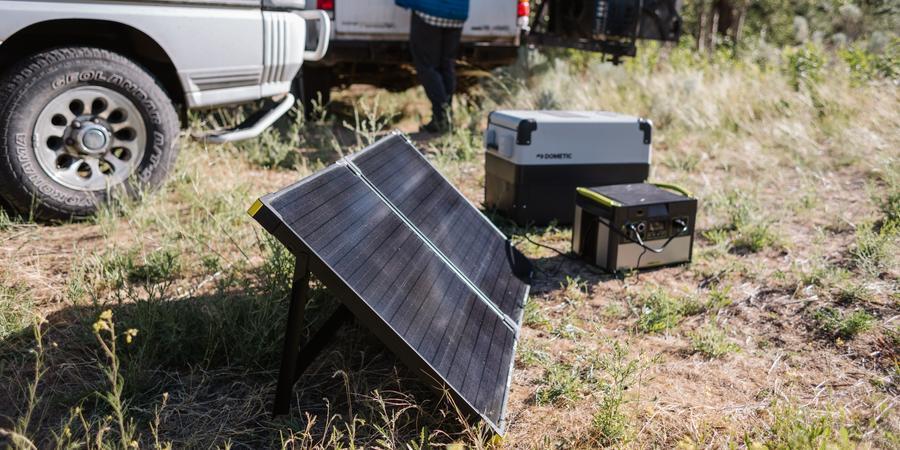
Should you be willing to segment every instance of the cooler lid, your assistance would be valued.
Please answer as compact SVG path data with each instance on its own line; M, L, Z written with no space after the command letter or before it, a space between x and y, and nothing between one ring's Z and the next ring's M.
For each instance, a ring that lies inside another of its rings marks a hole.
M533 120L540 124L562 123L568 124L623 123L634 123L638 121L638 117L603 111L566 111L544 110L503 110L491 112L488 122L505 128L516 129L522 121Z

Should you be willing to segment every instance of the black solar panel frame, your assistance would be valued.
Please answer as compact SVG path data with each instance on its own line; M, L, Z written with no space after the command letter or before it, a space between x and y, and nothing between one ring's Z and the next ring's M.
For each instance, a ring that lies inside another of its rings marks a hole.
M362 296L358 293L303 240L296 232L286 225L284 219L275 211L270 202L278 193L273 193L261 198L254 208L253 217L271 234L289 249L297 257L304 257L310 272L315 275L342 304L379 339L396 354L399 360L421 376L429 384L436 387L449 394L455 403L464 413L478 416L495 432L502 435L505 429L505 421L508 398L515 361L514 357L518 342L524 310L515 319L512 329L512 347L509 352L509 360L506 365L508 371L499 413L499 423L484 414L475 407L460 393L448 385L438 371L409 343L370 307ZM343 161L326 170L353 170L352 165ZM407 219L374 188L370 186L407 224ZM307 183L315 182L317 175L312 175L291 186ZM445 265L449 262L446 257L442 256ZM409 225L417 232L416 227Z

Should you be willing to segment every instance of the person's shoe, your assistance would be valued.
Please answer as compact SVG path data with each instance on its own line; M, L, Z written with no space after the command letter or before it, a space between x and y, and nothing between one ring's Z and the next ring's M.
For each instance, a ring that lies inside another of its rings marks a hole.
M423 126L422 129L423 131L434 134L444 134L450 131L449 123L441 121L436 121L432 120L431 122Z

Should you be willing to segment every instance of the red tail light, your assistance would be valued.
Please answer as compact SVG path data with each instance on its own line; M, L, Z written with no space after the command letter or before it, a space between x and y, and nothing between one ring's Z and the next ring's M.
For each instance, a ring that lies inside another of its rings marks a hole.
M518 6L517 13L518 17L530 17L530 4L528 0L518 0Z
M317 0L317 9L324 10L333 11L335 6L335 0Z

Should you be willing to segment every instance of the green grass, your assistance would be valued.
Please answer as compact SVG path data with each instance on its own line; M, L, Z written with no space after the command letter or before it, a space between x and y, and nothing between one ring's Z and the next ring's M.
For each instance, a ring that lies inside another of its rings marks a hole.
M799 407L789 406L773 405L772 409L773 423L770 429L764 432L756 439L752 438L748 439L751 448L814 450L824 449L849 450L857 448L855 440L856 436L829 413L819 414Z
M707 358L713 359L720 358L728 354L739 351L740 347L735 343L729 340L727 336L726 330L712 322L689 335L691 349L694 353L698 353Z
M31 311L34 300L25 289L0 283L0 344L15 335L20 333L33 323L36 317Z
M654 333L663 332L677 327L685 317L698 314L705 310L704 306L692 298L672 295L661 288L655 287L639 299L639 316L636 326L639 331L646 333Z
M769 224L761 223L754 223L736 230L731 242L731 248L739 251L744 250L755 253L776 245L779 241Z
M637 330L646 333L658 333L674 329L687 317L705 314L714 314L730 306L732 302L730 286L716 285L709 290L705 299L698 299L691 296L674 294L658 286L652 286L638 297L638 319L636 325Z
M535 403L539 405L554 405L560 407L568 407L588 401L592 411L590 425L577 440L590 447L623 444L628 438L631 422L627 407L634 399L631 394L640 383L644 372L652 365L658 363L658 358L647 358L642 355L632 356L628 345L618 341L612 341L598 349L580 352L572 363L557 361L547 367L538 382L538 387L535 392Z
M684 316L684 309L681 300L669 296L660 292L652 294L642 303L640 316L638 320L637 326L640 331L647 333L653 333L665 331L674 328L680 323Z
M822 307L813 312L812 318L816 325L817 329L829 336L846 340L852 339L858 335L872 328L876 318L864 310L858 310L847 313L831 307Z
M157 290L158 296L148 297L145 291L132 287L136 284L168 282L173 275L173 253L160 249L140 257L134 250L123 250L118 259L107 256L83 263L86 271L95 271L80 282L102 298L124 298L124 303L113 302L109 310L88 306L69 311L77 322L53 329L55 339L66 338L52 352L85 361L78 382L70 381L66 392L53 392L53 383L33 382L37 387L34 405L62 404L68 411L48 442L65 448L95 441L104 442L104 448L131 448L136 441L141 448L165 448L171 444L159 437L160 417L166 418L170 388L178 391L178 397L191 396L211 382L207 377L222 377L229 387L262 382L259 388L266 399L246 398L251 404L234 406L256 412L257 402L269 403L270 381L279 360L287 297L294 258L276 241L264 238L258 244L263 260L257 269L248 270L239 281L242 289L211 292L185 299L178 297L173 289ZM410 444L414 448L429 448L438 436L418 426L418 410L415 401L399 393L383 394L355 384L346 388L366 393L365 398L354 402L359 409L347 421L355 428L344 428L343 421L330 425L323 439L341 447L357 441L384 443L387 449ZM318 288L313 287L306 317L312 322L320 320L333 301ZM0 305L27 305L21 291L2 289ZM31 448L28 424L5 431L16 434L17 448ZM159 375L180 373L189 376L195 373L202 377L184 385ZM279 446L279 437L256 432L253 441ZM302 424L292 426L302 439L312 439ZM8 332L23 333L28 325L22 320ZM470 442L477 443L484 432L473 428ZM180 414L193 414L192 406L180 404ZM392 386L398 385L386 372L384 382ZM114 274L116 280L103 280L102 274ZM223 398L242 394L229 389ZM1 309L3 320L14 316ZM415 438L409 436L409 427L415 428ZM202 432L218 433L216 426ZM282 425L265 422L267 427ZM209 438L198 437L197 443Z
M178 277L182 269L182 265L179 253L172 249L158 249L152 251L144 256L141 262L136 264L133 261L129 261L130 265L126 269L128 281L136 283L153 284L165 283L173 280Z
M790 271L796 279L796 285L791 287L798 293L809 287L815 288L815 292L841 305L850 305L871 302L876 298L866 278L856 275L853 271L826 261L820 255L810 259L810 265L805 267L796 267Z
M631 423L626 408L630 401L628 394L640 383L643 372L653 364L659 362L654 358L648 360L639 356L635 358L629 355L629 346L616 341L596 361L596 367L602 374L594 384L599 387L600 398L597 408L592 417L590 432L591 442L605 447L620 444L626 440Z
M823 288L828 288L837 285L851 277L851 272L843 268L834 266L820 261L824 258L819 257L815 259L811 267L805 268L798 268L794 270L799 274L799 287L813 286Z
M578 366L562 362L555 362L547 368L538 383L538 387L535 391L534 398L536 405L552 405L561 406L574 403L581 398L585 383L581 376L580 369Z
M821 47L811 43L804 46L798 47L787 52L785 65L787 74L792 86L797 90L810 87L819 84L822 80L825 69L827 58Z
M3 232L13 227L15 223L13 219L9 215L4 207L0 204L0 232Z
M586 282L577 277L566 275L565 281L560 283L566 304L573 307L579 307L588 297L589 289Z
M297 149L303 136L304 120L304 114L300 113L299 102L298 107L291 111L283 118L276 122L276 125L268 129L258 138L239 142L233 145L234 150L242 155L251 163L256 166L267 169L292 170L301 164L301 156ZM196 113L191 113L191 120L199 123L206 122L214 124L224 122L229 126L233 126L243 121L245 117L251 110L247 107L236 107L224 109L214 113L208 113L202 116ZM198 127L204 127L198 123Z
M732 287L728 285L717 285L708 290L706 305L704 305L704 309L712 313L715 313L722 309L726 308L731 305L733 302L731 293Z
M523 325L538 329L547 329L550 327L551 321L546 315L541 305L537 299L531 299L525 304L523 320Z
M865 223L859 226L856 231L854 244L850 251L850 255L856 268L868 276L876 277L889 270L896 270L895 264L900 240L900 223L892 222L885 222L879 229L873 223Z
M847 305L872 302L875 297L872 291L865 282L846 281L837 285L833 290L832 295L837 303Z
M575 340L583 336L586 332L580 325L581 322L578 317L575 311L569 310L564 312L560 318L551 322L552 325L549 331L552 336L564 339Z
M900 174L895 175L896 180L892 179L888 181L887 193L883 200L878 201L881 210L884 217L884 222L885 226L889 226L891 224L900 225ZM889 170L896 170L893 168L889 168Z
M692 173L696 172L701 162L701 157L695 153L683 154L677 154L673 152L667 153L662 162L663 164L672 169L687 173Z
M110 250L97 256L89 257L82 261L76 261L72 276L68 282L69 293L73 295L72 302L78 302L86 292L95 304L103 303L103 298L109 298L119 304L128 301L154 301L166 296L178 278L182 275L183 267L180 252L171 248L162 248L151 250L147 253L141 254L140 249L136 248Z
M516 356L517 362L526 367L542 367L548 365L551 359L549 349L538 345L528 340L523 340L517 347Z
M708 208L725 219L723 224L704 231L703 236L718 246L724 246L730 251L738 253L756 253L769 248L778 248L783 245L773 224L764 210L759 204L757 197L742 191L735 190L713 197Z

